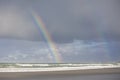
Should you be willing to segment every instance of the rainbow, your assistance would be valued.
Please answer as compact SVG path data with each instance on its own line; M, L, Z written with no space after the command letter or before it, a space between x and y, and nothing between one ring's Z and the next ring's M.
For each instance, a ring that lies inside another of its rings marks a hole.
M37 25L37 29L39 29L39 30L43 35L48 44L48 45L50 49L50 51L54 58L56 62L60 63L61 61L61 57L57 48L56 45L52 39L52 38L45 25L43 21L42 22L42 18L33 11L32 12L32 16L34 20Z

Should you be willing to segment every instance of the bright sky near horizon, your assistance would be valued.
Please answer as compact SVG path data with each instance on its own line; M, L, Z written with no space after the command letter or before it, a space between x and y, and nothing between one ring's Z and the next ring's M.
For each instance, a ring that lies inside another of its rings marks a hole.
M15 62L13 61L20 62L103 62L116 61L120 61L120 1L118 0L0 0L0 62ZM35 18L35 14L38 16L40 17L39 19Z

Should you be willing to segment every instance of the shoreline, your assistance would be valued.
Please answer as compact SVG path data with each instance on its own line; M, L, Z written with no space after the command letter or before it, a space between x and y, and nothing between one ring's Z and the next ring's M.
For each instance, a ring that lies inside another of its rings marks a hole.
M89 75L104 74L120 74L120 67L118 68L106 68L92 69L85 69L81 70L83 69L79 70L81 69L77 70L78 69L74 70L66 70L52 71L39 71L25 72L0 72L0 79L1 77L4 78L17 78L21 77L36 76L47 76L60 75L58 76L63 75Z

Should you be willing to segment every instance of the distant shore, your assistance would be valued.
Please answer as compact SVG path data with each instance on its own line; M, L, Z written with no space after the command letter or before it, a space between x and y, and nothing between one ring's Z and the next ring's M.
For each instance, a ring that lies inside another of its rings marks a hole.
M10 78L19 77L23 77L34 76L45 75L49 76L50 75L80 75L78 74L82 75L86 75L101 74L120 74L120 67L116 68L106 68L92 69L78 69L74 70L76 69L72 70L65 70L51 71L39 71L25 72L0 72L0 79L1 77L4 78L9 78L12 77Z

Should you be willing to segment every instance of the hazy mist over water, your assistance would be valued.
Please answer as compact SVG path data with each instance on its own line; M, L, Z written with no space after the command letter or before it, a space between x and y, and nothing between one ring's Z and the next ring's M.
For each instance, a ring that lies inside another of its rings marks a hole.
M0 79L1 80L120 80L120 74L102 74L88 75L82 75L76 74L78 75L42 75L30 76L23 78L24 77L18 78L16 78L12 79L14 78L9 79L11 78L5 78L7 79L3 78L5 79L1 78Z

